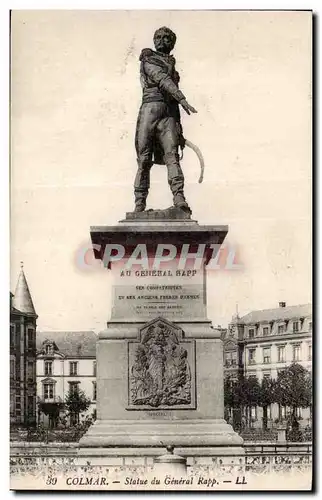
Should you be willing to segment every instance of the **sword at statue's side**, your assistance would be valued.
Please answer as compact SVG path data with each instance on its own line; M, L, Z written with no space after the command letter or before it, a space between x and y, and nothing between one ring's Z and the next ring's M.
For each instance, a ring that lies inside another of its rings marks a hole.
M195 152L198 157L200 163L200 167L201 171L200 172L200 176L198 182L201 183L202 183L204 174L204 171L205 165L203 156L200 150L197 146L187 139L185 139L185 145L187 146Z

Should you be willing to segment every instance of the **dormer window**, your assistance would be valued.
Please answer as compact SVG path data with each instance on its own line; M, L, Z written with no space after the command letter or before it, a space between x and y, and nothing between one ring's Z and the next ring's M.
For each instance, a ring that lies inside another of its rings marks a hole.
M45 354L49 356L53 355L53 345L51 344L46 344L45 349Z
M285 326L284 324L280 324L279 326L278 324L278 334L284 333L285 331Z
M299 332L299 322L297 321L293 321L293 332L295 333Z

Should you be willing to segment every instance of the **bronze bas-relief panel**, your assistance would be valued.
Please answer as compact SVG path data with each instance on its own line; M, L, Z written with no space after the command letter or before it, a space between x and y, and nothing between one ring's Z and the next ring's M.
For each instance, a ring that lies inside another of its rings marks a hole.
M128 342L128 409L135 410L160 409L196 409L195 360L195 344L193 340L189 341L183 339L183 330L159 317L146 325L140 330L140 340L135 342Z

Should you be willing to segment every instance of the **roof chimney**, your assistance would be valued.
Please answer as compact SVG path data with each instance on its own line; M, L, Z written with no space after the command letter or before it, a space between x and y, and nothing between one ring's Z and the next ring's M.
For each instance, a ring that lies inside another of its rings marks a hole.
M281 308L285 308L286 306L286 302L279 302L279 307Z

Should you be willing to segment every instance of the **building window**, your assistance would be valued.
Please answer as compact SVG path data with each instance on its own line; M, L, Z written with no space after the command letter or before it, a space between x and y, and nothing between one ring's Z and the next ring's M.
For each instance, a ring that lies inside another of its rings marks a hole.
M96 366L96 361L93 361L93 376L97 377L96 376L96 370L97 364Z
M69 363L70 371L70 376L74 376L78 375L78 362L71 362Z
M52 356L53 354L53 345L51 344L46 344L45 349L45 354L48 356Z
M44 400L53 399L54 397L54 384L52 383L46 383L43 385L44 389Z
M249 364L255 364L256 362L255 355L256 357L256 350L255 348L253 349L249 349L248 352L248 358Z
M15 397L14 393L10 393L10 413L13 417L14 416L15 410Z
M10 359L10 378L11 378L15 379L15 359Z
M308 348L308 359L311 360L312 360L312 345L309 345Z
M79 383L78 381L76 382L69 382L69 392L72 394L74 394L78 392L79 388Z
M293 348L293 361L295 362L300 361L301 355L301 349L300 345L294 345Z
M97 383L95 382L93 382L93 401L96 401L97 397Z
M15 324L10 324L10 346L15 346L15 341L16 341L15 337L16 331Z
M44 370L45 376L49 376L53 375L53 369L52 371L53 362L51 361L45 361L44 364Z
M227 378L227 380L229 384L229 385L231 388L235 386L237 383L237 378L233 377L235 376L231 376Z
M32 416L34 412L34 397L31 395L29 395L28 398L28 412L29 416Z
M285 362L285 346L278 346L277 350L278 356L278 362Z
M34 379L34 363L32 361L28 361L27 368L27 378L29 381Z
M226 352L225 355L225 365L228 366L236 366L237 364L237 352L235 351L231 352Z
M278 334L284 333L285 331L285 326L284 324L282 325L278 325Z
M263 379L270 380L271 378L271 374L269 373L264 373L263 375Z
M232 386L232 378L230 375L225 377L225 381L227 385L227 387L231 388Z
M21 399L20 395L16 395L16 401L15 403L16 409L20 411L21 407Z
M263 327L263 336L265 336L269 335L269 328L267 327Z
M253 329L249 329L249 338L254 338L255 336L255 330Z
M234 327L231 325L229 325L229 336L232 337L234 336Z
M293 324L293 333L295 333L299 332L299 323L298 321L294 321Z
M27 344L29 349L33 349L35 347L34 336L34 330L32 328L28 328L27 331Z
M271 351L270 347L267 347L263 348L263 362L266 363L270 363L271 361Z
M309 322L309 331L312 331L312 322Z

